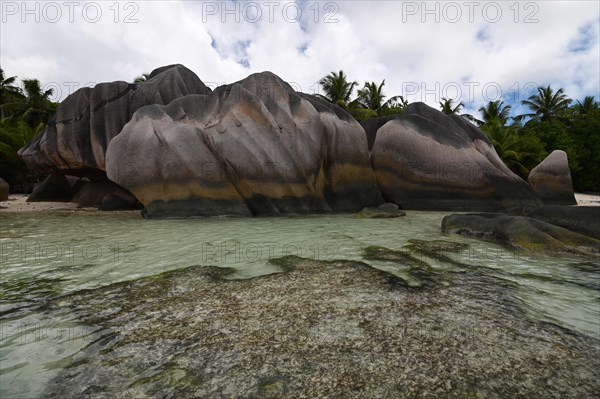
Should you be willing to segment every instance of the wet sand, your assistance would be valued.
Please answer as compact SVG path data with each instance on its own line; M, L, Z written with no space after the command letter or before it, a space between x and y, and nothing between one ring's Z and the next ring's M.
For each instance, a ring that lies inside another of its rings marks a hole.
M0 201L0 213L44 212L95 212L98 210L93 207L87 207L79 208L77 204L73 203L51 202L34 202L30 203L26 202L28 196L25 194L11 194L8 201ZM600 195L575 193L575 195L578 205L583 206L600 206ZM139 213L139 211L125 211L128 213Z

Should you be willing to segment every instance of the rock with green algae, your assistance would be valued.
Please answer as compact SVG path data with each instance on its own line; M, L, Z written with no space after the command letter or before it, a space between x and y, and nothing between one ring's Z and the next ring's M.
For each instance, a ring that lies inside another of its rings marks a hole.
M68 398L158 397L171 398L298 398L331 397L360 398L484 397L495 398L517 397L540 398L596 397L600 391L599 340L554 325L530 321L515 296L516 284L475 273L439 273L432 276L434 283L424 290L406 289L392 275L355 261L321 261L288 257L275 261L289 271L245 280L224 280L231 271L212 267L192 267L132 281L79 292L48 303L48 316L77 315L82 323L99 327L85 349L49 383L43 397Z
M406 214L405 212L399 209L398 205L391 203L386 203L376 207L367 207L361 210L357 215L358 218L395 218L405 216Z
M369 246L363 250L363 258L369 261L393 262L399 268L395 271L394 275L398 277L405 287L416 288L421 288L426 287L433 283L433 271L429 264L417 258L405 250L394 250L380 246Z
M446 254L449 253L455 254L467 249L470 246L467 244L444 240L429 240L429 241L414 239L408 240L409 244L404 246L404 249L439 262L445 263L462 268L470 269L474 268L471 265L461 262Z
M570 253L575 255L600 257L600 240L595 239L537 219L523 216L513 216L497 213L481 213L479 214L456 214L444 217L442 224L442 232L461 234L500 242L513 248L526 250L534 252L557 253Z

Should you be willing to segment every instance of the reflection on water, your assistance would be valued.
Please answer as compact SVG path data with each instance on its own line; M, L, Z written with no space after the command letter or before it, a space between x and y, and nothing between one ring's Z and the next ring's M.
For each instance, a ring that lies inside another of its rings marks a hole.
M42 392L47 381L71 362L74 355L93 341L107 339L101 326L81 324L82 316L70 311L48 310L48 302L60 303L61 297L122 281L133 280L195 265L210 265L235 269L227 279L244 279L283 271L280 264L268 260L291 255L319 260L343 259L360 261L403 278L410 285L419 283L410 272L410 267L398 267L399 261L381 256L366 256L365 248L384 247L410 256L413 262L424 262L434 270L484 274L499 278L514 286L514 295L522 304L522 310L531 320L550 322L600 339L600 265L597 261L563 257L523 254L494 244L441 233L440 228L443 213L410 211L406 217L394 219L359 219L349 215L239 219L222 218L181 220L144 220L134 215L88 214L54 214L50 215L0 214L0 274L0 397L36 396ZM433 240L452 241L458 245L439 244L435 252L422 243Z

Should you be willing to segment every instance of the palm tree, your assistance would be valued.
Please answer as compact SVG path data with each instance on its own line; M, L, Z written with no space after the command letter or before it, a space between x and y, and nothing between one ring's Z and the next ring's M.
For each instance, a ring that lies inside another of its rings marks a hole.
M482 127L482 130L486 133L498 155L507 166L514 172L526 179L530 171L544 159L547 154L545 151L543 143L537 138L533 136L524 135L519 132L520 125L516 124L510 126L506 126L499 123L491 123Z
M323 89L324 95L318 95L321 97L331 102L344 108L351 102L351 97L355 87L358 83L355 81L349 82L347 77L341 69L338 73L332 71L330 74L322 78L319 82Z
M25 121L13 121L11 117L8 117L0 119L0 153L2 160L11 161L15 161L19 160L18 151L38 135L44 128L45 124L41 123L33 130Z
M521 117L530 117L534 120L543 122L552 120L561 112L567 109L572 101L564 94L564 90L561 88L555 93L551 87L547 86L548 87L538 87L538 93L529 97L528 100L523 100L522 104L527 106L531 109L532 113L522 115Z
M442 102L439 102L441 109L442 112L447 115L455 115L459 114L461 108L465 105L461 102L454 106L454 100L446 98L442 98Z
M480 107L478 111L482 114L482 120L474 119L478 126L488 126L497 124L501 126L506 125L510 117L510 111L512 107L509 105L504 105L504 101L498 100L496 101L491 101L485 106Z
M149 78L150 74L146 73L143 74L135 78L133 83L141 83L146 82Z
M590 113L594 111L595 110L600 108L600 103L596 102L594 96L586 96L584 99L583 103L579 101L577 101L577 103L574 108L577 113L581 115L585 115Z
M37 79L23 79L23 85L26 98L26 109L23 115L23 117L29 124L32 128L36 128L39 124L48 120L54 111L55 107L49 98L54 93L52 88L42 91L41 82Z
M383 93L383 87L385 84L385 79L378 85L374 82L365 82L363 88L358 91L358 96L357 103L363 107L369 109L376 111L378 115L383 114L388 108L398 107L398 105L407 104L407 103L402 96L394 96L383 102L386 97Z
M5 78L3 69L0 67L0 119L4 119L4 107L7 93L19 93L20 89L13 85L18 77L14 76Z

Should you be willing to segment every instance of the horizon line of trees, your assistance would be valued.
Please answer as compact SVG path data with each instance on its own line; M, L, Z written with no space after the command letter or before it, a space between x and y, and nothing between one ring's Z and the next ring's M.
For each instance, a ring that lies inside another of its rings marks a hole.
M486 134L500 157L507 166L525 180L528 176L530 171L554 150L562 150L567 153L575 191L600 191L600 103L592 96L587 96L581 101L575 102L566 95L563 88L555 90L550 85L537 87L537 92L520 103L530 109L528 113L511 116L512 107L501 100L491 101L479 108L480 117L460 113L465 104L443 97L439 103L440 111L446 114L462 116L477 126ZM333 71L318 81L324 92L316 95L343 108L359 121L371 118L398 114L402 114L409 103L402 95L394 95L388 99L383 90L385 79L379 84L372 82L365 82L362 88L358 88L358 82L349 80L341 69L339 72ZM353 93L356 88L357 94L353 100Z

